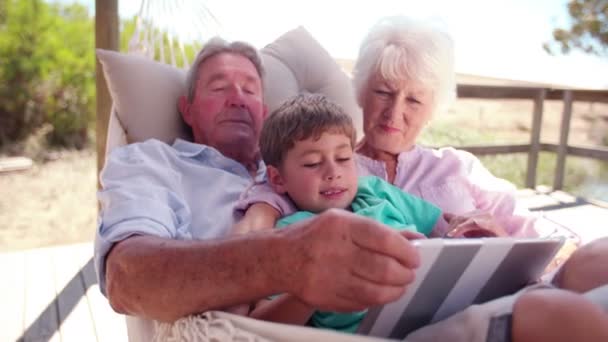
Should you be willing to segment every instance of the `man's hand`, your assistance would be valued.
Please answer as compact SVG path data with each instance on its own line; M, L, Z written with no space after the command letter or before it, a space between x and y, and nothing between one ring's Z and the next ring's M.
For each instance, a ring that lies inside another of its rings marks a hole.
M290 241L291 257L283 264L291 270L288 274L290 291L307 304L321 310L342 311L354 311L396 300L405 292L407 287L414 279L414 271L419 265L419 255L406 236L419 236L414 234L403 235L378 222L341 210L329 210L311 219L300 222L284 230Z
M502 226L501 226L494 220L493 216L488 213L478 211L474 211L461 215L457 215L449 213L444 213L444 218L448 223L448 230L444 237L457 238L467 238L490 237L504 237L508 235Z

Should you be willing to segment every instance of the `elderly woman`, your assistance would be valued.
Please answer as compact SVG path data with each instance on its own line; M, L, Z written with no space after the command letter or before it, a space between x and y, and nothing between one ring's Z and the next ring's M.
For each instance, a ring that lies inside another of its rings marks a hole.
M385 179L407 192L418 196L438 206L446 213L470 217L479 224L487 226L488 219L475 214L481 212L489 215L512 236L536 236L533 218L528 215L518 215L515 210L515 200L512 194L515 189L510 183L495 177L472 154L451 148L435 149L426 148L417 144L417 140L424 127L430 123L432 118L446 109L455 95L454 47L449 35L428 23L401 17L390 17L382 20L375 25L363 41L355 67L353 81L357 99L363 111L365 137L358 146L360 168L362 173L369 173ZM435 235L445 234L449 224L444 219L435 230ZM456 223L461 223L451 215L443 215Z
M381 20L372 28L362 43L354 70L354 87L358 102L362 109L365 136L357 147L357 159L360 175L375 175L410 193L437 205L444 213L433 231L432 236L476 236L483 235L538 236L535 227L535 219L524 209L516 211L516 202L513 194L515 187L507 181L495 177L470 153L449 148L431 149L417 145L417 140L422 130L431 120L433 116L446 109L455 96L454 50L452 41L448 34L426 22L400 17L390 17ZM257 202L266 202L276 209L280 217L295 211L289 200L272 195L269 187L259 186L251 189L238 207L244 209ZM273 212L267 209L266 216ZM258 205L256 210L264 211Z

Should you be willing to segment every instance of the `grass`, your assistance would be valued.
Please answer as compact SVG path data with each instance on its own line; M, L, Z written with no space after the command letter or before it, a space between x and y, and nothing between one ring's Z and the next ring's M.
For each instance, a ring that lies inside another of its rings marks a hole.
M467 99L458 101L447 114L436 117L422 134L420 140L423 144L431 146L450 146L506 144L524 144L530 141L532 103L528 101L515 100L495 101L471 100ZM564 184L564 190L586 197L591 197L608 201L608 163L587 158L567 157ZM608 139L608 105L598 104L575 103L570 128L569 144L589 146L606 146ZM479 157L483 164L496 176L507 179L519 187L524 187L527 169L527 154L522 153ZM561 103L557 101L546 101L541 132L541 141L557 143L561 117ZM540 152L537 170L537 184L553 186L557 155L547 152Z

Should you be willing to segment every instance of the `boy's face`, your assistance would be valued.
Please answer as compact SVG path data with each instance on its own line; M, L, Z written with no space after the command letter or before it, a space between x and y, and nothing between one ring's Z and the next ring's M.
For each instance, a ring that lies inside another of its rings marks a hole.
M299 209L316 213L331 208L348 208L356 195L357 189L357 172L350 138L341 133L325 132L316 141L313 137L296 142L293 148L287 152L280 169L270 166L268 168L269 181L277 193L287 193Z

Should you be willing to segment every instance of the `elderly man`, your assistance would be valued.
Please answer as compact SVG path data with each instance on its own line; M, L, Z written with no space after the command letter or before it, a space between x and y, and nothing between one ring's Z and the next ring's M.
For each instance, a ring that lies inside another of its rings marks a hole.
M192 129L194 143L178 140L171 146L152 140L119 148L110 155L101 176L102 190L98 196L102 207L95 247L95 261L101 289L116 311L137 317L138 322L171 321L186 315L248 302L276 293L291 293L312 306L326 310L359 310L370 306L389 302L401 296L412 279L419 260L417 252L404 236L376 222L344 212L329 211L292 229L235 237L226 235L235 222L233 208L242 191L252 183L264 179L265 169L258 152L258 136L267 111L263 101L262 65L256 50L247 44L213 39L200 51L188 77L189 93L179 99L178 104L184 120Z

